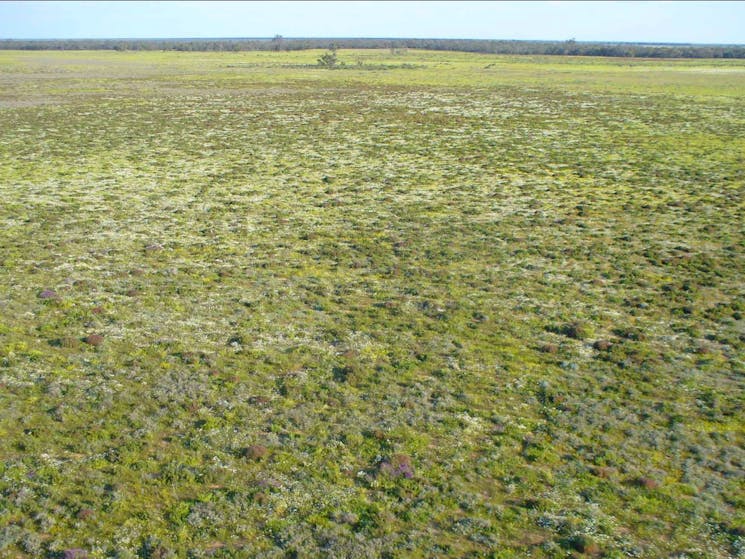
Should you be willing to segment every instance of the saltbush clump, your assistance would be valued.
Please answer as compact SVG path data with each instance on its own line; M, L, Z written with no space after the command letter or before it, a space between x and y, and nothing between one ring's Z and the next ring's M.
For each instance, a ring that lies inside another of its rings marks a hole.
M241 451L241 455L245 458L250 460L257 461L261 460L267 456L268 452L268 448L262 445L252 445L245 448Z
M589 324L583 321L574 321L563 326L561 330L564 335L573 339L582 340L592 336L593 330Z
M408 479L414 477L414 470L411 457L404 454L396 454L385 460L380 463L379 468L380 472L393 478L400 477Z
M83 338L83 340L85 343L95 347L103 344L104 340L104 336L97 334L91 334Z

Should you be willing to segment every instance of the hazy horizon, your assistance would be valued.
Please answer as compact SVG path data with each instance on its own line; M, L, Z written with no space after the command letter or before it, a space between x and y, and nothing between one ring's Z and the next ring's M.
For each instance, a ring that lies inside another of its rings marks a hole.
M590 44L619 44L642 45L711 46L745 46L745 43L708 43L686 42L644 41L597 41L570 39L545 39L541 38L531 39L482 39L467 37L433 37L355 36L290 36L280 35L283 40L386 40L394 41L415 40L489 41L520 42L530 43L557 42L573 40L577 43ZM32 37L19 39L15 38L0 38L0 41L135 41L264 41L270 41L276 37L276 36L252 36L176 37L163 36L159 37L85 37L72 38L66 37Z

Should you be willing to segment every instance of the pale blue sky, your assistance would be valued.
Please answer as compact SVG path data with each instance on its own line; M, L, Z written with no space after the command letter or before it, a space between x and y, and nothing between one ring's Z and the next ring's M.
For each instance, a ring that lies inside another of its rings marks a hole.
M701 1L587 2L553 1L529 2L371 1L181 2L75 2L1 1L0 6L0 38L94 38L269 37L280 34L286 37L374 37L512 39L603 41L706 43L745 44L745 1Z

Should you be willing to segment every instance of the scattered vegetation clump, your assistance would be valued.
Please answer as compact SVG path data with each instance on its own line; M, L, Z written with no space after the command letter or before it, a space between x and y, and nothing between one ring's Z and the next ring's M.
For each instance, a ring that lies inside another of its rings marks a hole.
M588 536L584 535L578 535L571 538L571 547L582 554L593 555L600 553L600 546Z
M53 340L52 345L65 348L77 348L81 342L76 337L66 336L61 338Z
M20 559L145 557L625 557L726 559L745 550L743 367L745 352L744 231L745 67L739 60L673 60L485 55L388 46L376 51L343 47L344 71L327 71L317 65L329 42L309 51L289 51L291 40L277 38L265 52L0 51L0 556Z
M582 321L575 321L566 325L562 329L562 333L571 338L579 340L583 340L593 335L593 331L590 325Z
M97 334L91 334L83 338L83 341L87 344L94 346L99 346L103 344L104 340L104 336Z
M546 343L541 346L540 347L540 351L544 353L551 354L555 354L559 352L559 348L558 345L551 343Z
M242 450L241 455L246 458L250 460L257 461L261 460L267 456L268 452L267 446L260 445L252 445Z
M381 461L379 468L381 473L394 478L399 477L409 479L414 477L414 470L411 458L404 454L394 454L391 458Z
M643 330L637 327L620 327L613 330L617 336L627 340L639 341L643 341L647 338Z
M599 339L601 340L596 340L593 344L593 348L597 350L598 351L606 351L610 349L613 345L611 341L603 339Z
M660 486L657 481L652 478L648 477L638 477L633 480L633 484L639 487L646 489L655 489Z
M559 326L550 326L548 330L576 340L584 340L593 335L593 328L585 321L576 320Z
M328 51L323 54L319 57L317 62L320 67L327 68L333 68L337 66L338 61L337 50L335 46L331 46Z
M618 472L616 468L607 466L601 466L593 469L593 473L597 476L601 478L608 479L612 478L616 476Z

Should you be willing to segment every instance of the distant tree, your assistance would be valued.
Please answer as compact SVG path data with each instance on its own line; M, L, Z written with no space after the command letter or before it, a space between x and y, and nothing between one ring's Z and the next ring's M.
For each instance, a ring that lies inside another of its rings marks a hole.
M335 45L332 45L327 52L320 56L317 61L319 66L326 68L334 68L337 64L338 60L337 55L337 49Z
M276 34L271 41L273 49L273 50L278 51L282 50L283 43L283 39L284 39L282 35Z

